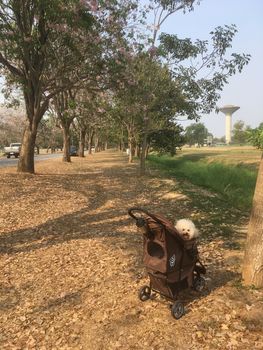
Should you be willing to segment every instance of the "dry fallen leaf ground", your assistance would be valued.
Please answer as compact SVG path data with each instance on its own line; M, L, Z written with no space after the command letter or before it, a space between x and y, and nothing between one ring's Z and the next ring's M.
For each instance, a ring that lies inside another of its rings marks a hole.
M18 175L13 167L0 171L1 185L1 226L0 247L1 251L0 308L1 317L0 348L8 350L19 349L70 349L99 350L124 349L153 350L263 349L263 291L242 288L239 282L242 251L231 249L210 222L205 210L201 213L175 180L162 177L155 170L143 178L137 177L137 164L128 165L126 156L117 152L108 151L88 156L84 159L73 158L71 164L64 164L59 160L44 161L36 165L37 175ZM162 214L171 219L196 216L203 220L201 231L209 230L209 237L200 241L200 254L209 269L206 278L207 286L201 295L192 291L183 292L182 299L186 302L187 314L177 322L171 316L168 302L158 297L142 304L137 297L139 287L148 282L142 263L142 237L136 229L133 220L128 217L127 209L132 206L141 206L153 212ZM202 194L202 190L190 188L192 192ZM237 233L245 227L233 227ZM203 191L206 198L211 195Z

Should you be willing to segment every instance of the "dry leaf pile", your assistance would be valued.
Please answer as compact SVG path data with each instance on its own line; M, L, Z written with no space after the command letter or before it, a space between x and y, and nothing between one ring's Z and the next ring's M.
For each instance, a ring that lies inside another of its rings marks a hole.
M225 248L215 229L213 240L200 242L200 254L209 269L206 277L207 287L201 295L193 291L185 291L182 296L188 313L176 322L171 316L168 302L158 296L153 296L152 300L143 303L137 298L138 288L148 282L142 263L142 237L136 230L133 220L128 217L127 209L132 206L142 206L153 212L160 213L173 220L182 217L191 217L196 210L191 204L191 199L180 190L180 185L173 180L159 177L155 172L144 178L137 177L137 165L128 165L126 157L119 153L109 151L89 156L84 159L74 158L71 164L63 164L59 159L37 163L37 175L18 175L13 168L1 170L1 224L0 247L1 251L0 306L1 319L0 348L8 350L44 349L57 350L69 349L98 350L124 349L152 350L263 349L263 320L262 316L263 293L256 290L246 290L234 284L239 274L242 255Z

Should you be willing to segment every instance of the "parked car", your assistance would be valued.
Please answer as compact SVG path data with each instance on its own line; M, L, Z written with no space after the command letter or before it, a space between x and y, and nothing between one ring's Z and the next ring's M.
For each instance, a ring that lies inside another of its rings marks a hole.
M71 147L70 145L70 156L77 156L78 154L78 150L76 146L72 145Z
M9 158L12 156L15 156L13 157L18 158L20 153L21 143L11 143L9 147L4 147L4 152L8 159Z

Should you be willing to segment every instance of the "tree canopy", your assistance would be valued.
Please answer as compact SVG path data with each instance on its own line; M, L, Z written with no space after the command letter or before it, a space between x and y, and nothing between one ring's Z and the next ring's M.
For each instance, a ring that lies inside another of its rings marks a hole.
M185 139L187 143L191 146L195 144L202 145L204 145L206 139L208 135L208 131L206 127L205 127L203 123L196 123L194 124L189 125L191 126L186 127L185 132Z
M241 120L239 120L235 122L233 126L232 135L233 135L232 140L235 143L243 144L246 142L248 135L249 126L246 126L244 122Z
M191 11L198 2L194 0L150 0L149 7L139 10L139 1L114 0L110 1L50 0L7 1L0 1L0 66L6 80L7 87L18 88L22 92L25 104L27 120L23 138L18 170L24 172L34 172L34 148L39 124L50 105L56 106L56 112L59 116L64 133L64 150L69 148L69 129L76 118L83 120L82 112L90 121L90 115L79 107L78 91L84 91L96 101L101 93L106 93L108 107L100 131L100 135L108 135L101 130L113 124L122 131L116 130L116 135L124 135L122 128L126 128L130 146L141 148L141 168L143 174L145 169L145 154L149 140L148 134L166 130L166 137L172 129L178 131L177 118L183 116L189 119L198 120L202 115L213 110L224 86L231 75L241 72L250 59L249 55L229 52L237 30L235 25L219 26L210 33L210 40L182 38L162 32L162 26L166 19L179 11ZM150 30L146 19L153 13L154 23ZM93 117L95 126L97 117ZM96 114L100 112L95 107Z
M254 129L250 129L248 132L248 140L251 144L259 149L263 150L263 123L259 123L261 124L256 128Z

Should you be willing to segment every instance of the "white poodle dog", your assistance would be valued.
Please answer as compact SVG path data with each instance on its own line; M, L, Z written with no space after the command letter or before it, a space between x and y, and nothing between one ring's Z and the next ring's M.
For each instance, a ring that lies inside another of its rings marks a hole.
M188 219L181 219L176 222L175 227L178 232L183 239L186 240L190 240L199 236L200 234L198 229L197 229L192 221Z

